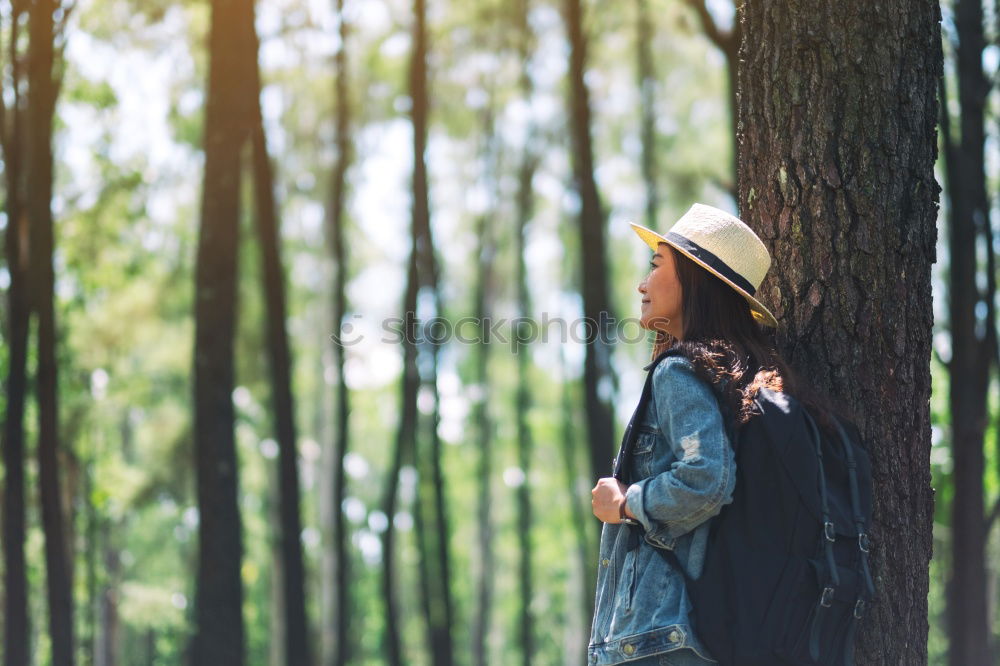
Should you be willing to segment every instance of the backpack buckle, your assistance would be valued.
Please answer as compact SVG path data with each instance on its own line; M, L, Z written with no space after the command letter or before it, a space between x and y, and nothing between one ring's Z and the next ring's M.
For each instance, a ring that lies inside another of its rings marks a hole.
M824 535L827 541L831 542L835 542L835 537L834 524L830 521L826 521L824 524Z
M861 619L865 608L865 603L863 599L857 599L854 609L853 614L854 618Z
M859 549L864 553L870 553L871 543L867 533L862 532L858 534L858 541Z
M823 607L828 608L832 605L832 601L834 592L834 588L827 585L824 589L821 595L820 601L820 605Z

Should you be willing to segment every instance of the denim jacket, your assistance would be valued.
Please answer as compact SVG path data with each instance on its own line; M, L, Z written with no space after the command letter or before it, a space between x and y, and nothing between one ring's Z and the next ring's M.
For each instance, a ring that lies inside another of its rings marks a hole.
M643 537L633 549L629 549L629 525L604 523L601 535L595 607L588 652L590 666L618 664L683 648L691 648L704 658L712 658L697 637L689 615L691 607L683 575L671 567L656 547L672 549L692 579L700 576L711 518L732 500L735 478L735 457L728 440L716 398L708 384L696 376L690 362L682 356L668 356L653 371L652 396L643 414L637 415L633 427L638 433L626 477L634 482L626 490L626 506L642 525Z

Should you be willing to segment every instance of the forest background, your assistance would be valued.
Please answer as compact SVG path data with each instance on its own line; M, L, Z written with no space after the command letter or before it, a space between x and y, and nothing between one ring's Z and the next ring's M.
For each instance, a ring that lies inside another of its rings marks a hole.
M731 0L636 0L612 3L546 0L267 0L259 3L12 0L0 4L3 178L0 373L3 378L3 664L580 664L586 659L599 526L589 510L589 491L637 401L651 340L634 321L649 254L626 221L663 231L695 201L739 210L735 81L741 33ZM961 0L933 6L941 105L935 178L942 186L934 267L928 470L934 490L933 560L911 577L928 581L926 659L933 664L997 663L1000 594L1000 428L995 295L1000 151L1000 16L994 4ZM393 335L406 311L453 326L440 344ZM600 310L617 317L621 339L586 345L580 317ZM490 345L462 339L461 318L497 322ZM975 351L964 370L953 351ZM957 438L951 423L978 424Z

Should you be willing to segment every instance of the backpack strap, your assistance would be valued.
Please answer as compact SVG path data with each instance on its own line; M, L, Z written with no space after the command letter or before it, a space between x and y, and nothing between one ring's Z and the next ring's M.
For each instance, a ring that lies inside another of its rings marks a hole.
M821 509L823 524L821 537L828 566L831 582L833 587L839 586L840 582L834 557L833 546L835 539L835 527L830 518L826 480L821 441L818 429L811 415L803 405L802 411L811 434L810 438L814 444L818 465L818 481L821 503ZM821 607L828 606L822 602L828 600L828 595L832 597L833 589L827 585L821 597Z
M875 591L869 564L870 540L866 530L865 519L861 508L858 477L857 476L857 462L849 439L845 430L839 421L834 419L842 442L848 464L848 473L851 503L857 534L860 559L861 572L869 597L875 597ZM856 611L855 616L861 615Z
M866 531L865 520L861 508L859 486L857 475L857 462L849 439L839 420L833 418L838 430L848 464L848 473L851 504L857 533L859 552L859 564L861 576L865 583L869 601L875 597L875 591L869 564L870 541ZM859 595L849 621L847 640L847 646L852 645L858 622L864 614L865 598ZM845 650L845 666L851 666L851 655Z
M823 525L820 537L829 571L829 578L822 591L811 621L809 647L810 655L814 661L819 661L819 655L820 630L826 615L823 611L832 605L832 598L836 587L840 585L840 579L833 551L833 545L836 538L835 527L830 517L825 470L823 462L822 444L819 431L809 411L802 404L801 409L810 432L810 439L814 445L818 466L818 483L820 494Z

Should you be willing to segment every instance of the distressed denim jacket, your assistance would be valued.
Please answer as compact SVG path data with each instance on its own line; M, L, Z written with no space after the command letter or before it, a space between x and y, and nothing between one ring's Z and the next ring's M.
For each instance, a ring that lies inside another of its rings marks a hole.
M633 424L637 437L627 472L632 483L626 491L626 505L642 525L643 537L634 548L629 549L630 526L605 523L601 534L595 608L588 651L589 665L600 666L623 663L683 648L693 648L701 657L712 658L698 639L689 616L691 607L684 579L655 548L672 549L692 579L701 574L711 517L717 515L725 504L731 502L735 481L735 461L715 396L708 384L696 376L690 362L682 356L667 356L653 370L652 396L643 414L638 414Z

